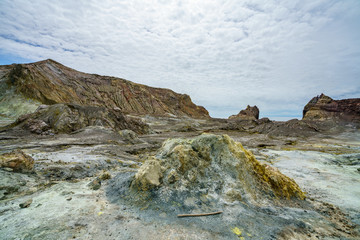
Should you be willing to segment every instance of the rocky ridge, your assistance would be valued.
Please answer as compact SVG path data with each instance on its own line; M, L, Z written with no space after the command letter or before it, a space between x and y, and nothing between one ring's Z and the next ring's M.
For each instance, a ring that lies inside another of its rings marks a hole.
M68 103L85 106L104 107L110 109L118 109L125 114L156 115L165 115L186 116L194 118L210 118L206 109L193 103L188 95L175 93L174 91L167 89L149 87L141 84L137 84L120 78L96 75L83 73L67 67L55 61L49 59L43 61L27 64L17 64L0 66L0 75L2 84L2 88L15 88L15 92L26 98L31 99L39 103L45 104Z
M317 121L332 120L350 122L355 122L360 123L360 98L349 99L335 100L323 94L319 95L321 96L317 96L311 99L308 104L304 107L303 114L303 120L312 120Z

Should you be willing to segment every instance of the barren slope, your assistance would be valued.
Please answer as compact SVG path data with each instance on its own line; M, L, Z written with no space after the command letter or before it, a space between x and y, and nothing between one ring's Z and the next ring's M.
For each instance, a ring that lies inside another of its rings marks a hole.
M172 114L178 116L188 116L194 118L208 118L209 115L206 109L193 103L188 95L176 93L170 89L154 88L132 82L119 78L82 73L62 65L50 59L48 60L27 64L17 64L5 66L0 66L0 74L2 83L6 82L9 88L15 87L17 93L22 96L45 104L65 103L69 103L87 106L102 106L110 109L119 108L124 113L146 115L144 114L157 115L163 115Z

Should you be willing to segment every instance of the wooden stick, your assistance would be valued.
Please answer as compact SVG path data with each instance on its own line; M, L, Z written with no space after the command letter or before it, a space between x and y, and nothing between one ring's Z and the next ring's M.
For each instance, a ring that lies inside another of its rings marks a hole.
M176 216L178 217L197 217L204 216L215 215L223 213L223 211L219 211L217 212L206 213L198 214L180 214Z

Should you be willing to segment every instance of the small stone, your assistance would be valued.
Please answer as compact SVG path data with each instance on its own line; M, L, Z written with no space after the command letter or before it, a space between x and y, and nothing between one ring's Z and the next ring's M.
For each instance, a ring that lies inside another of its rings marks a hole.
M89 189L96 190L100 189L101 185L101 180L98 178L95 179L88 184L88 186L91 188Z
M65 191L61 192L61 195L65 196L68 195L74 194L74 192L72 191Z
M33 200L32 199L28 199L28 200L24 202L19 204L19 207L22 208L28 208L31 204Z
M70 201L72 200L72 197L70 197L65 200Z
M122 215L119 215L114 218L117 220L123 220L126 218Z

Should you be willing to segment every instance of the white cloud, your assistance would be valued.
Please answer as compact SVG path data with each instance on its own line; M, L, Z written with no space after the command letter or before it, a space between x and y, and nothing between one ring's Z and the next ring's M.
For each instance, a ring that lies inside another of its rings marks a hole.
M52 58L66 65L82 71L120 77L147 85L170 88L179 92L188 93L197 104L204 105L213 116L224 117L238 112L247 105L259 105L262 116L279 115L300 116L304 105L314 96L323 92L335 98L359 97L360 89L360 46L358 42L360 35L360 2L355 0L339 1L284 1L150 1L65 1L57 2L41 0L32 1L4 0L0 2L0 52L34 60Z

